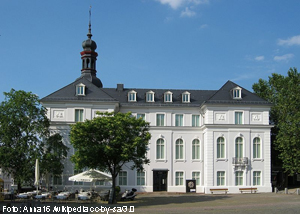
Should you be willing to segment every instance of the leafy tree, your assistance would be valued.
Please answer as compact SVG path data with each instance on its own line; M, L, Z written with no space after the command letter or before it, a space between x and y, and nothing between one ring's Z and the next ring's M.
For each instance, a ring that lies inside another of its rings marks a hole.
M132 169L143 170L143 164L147 164L150 162L146 155L149 142L151 136L149 132L149 123L145 122L142 118L137 119L129 113L99 113L99 116L91 120L77 123L71 126L70 138L71 142L75 149L75 153L71 160L73 161L78 169L81 169L85 167L109 171L112 176L112 188L109 200L109 203L116 203L115 190L116 183L115 179L125 163L133 162Z
M300 98L300 74L298 73L296 68L291 68L288 72L287 77L279 74L272 74L268 81L260 79L259 82L253 85L253 90L261 97L273 103L270 114L270 119L274 126L272 129L273 143L279 154L278 156L282 162L282 166L285 170L285 172L291 175L295 173L300 173Z
M62 140L62 136L60 134L56 133L56 134L49 136L45 143L44 150L41 158L40 169L41 167L41 172L45 177L46 181L47 189L49 189L49 178L50 174L54 176L61 176L64 167L62 161L63 160L67 157L67 155L69 148L63 144Z
M46 116L46 109L40 105L38 96L30 92L26 92L21 90L17 91L13 89L9 92L4 92L5 100L0 105L0 167L7 173L13 176L14 180L18 185L19 192L22 183L32 183L34 176L35 159L40 159L41 161L43 156L47 156L45 148L49 147L49 143L58 140L58 136L50 137L49 128L49 121ZM48 139L45 143L43 139ZM57 162L53 162L55 166Z

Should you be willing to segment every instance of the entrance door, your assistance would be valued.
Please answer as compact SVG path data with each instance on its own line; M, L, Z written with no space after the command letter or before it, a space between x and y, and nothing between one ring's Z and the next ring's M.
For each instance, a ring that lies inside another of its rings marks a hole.
M167 179L168 171L164 170L165 171L153 171L153 191L167 191Z

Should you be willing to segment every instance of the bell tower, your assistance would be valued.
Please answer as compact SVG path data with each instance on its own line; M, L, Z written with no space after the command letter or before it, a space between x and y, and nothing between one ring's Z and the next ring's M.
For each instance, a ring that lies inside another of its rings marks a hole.
M80 52L82 61L81 77L85 77L95 85L98 87L102 88L103 86L101 80L96 77L96 72L97 74L96 67L96 62L98 54L95 51L97 47L97 46L96 42L91 39L92 35L91 30L91 9L90 7L89 14L89 27L87 36L88 38L87 40L83 41L82 46L84 51Z

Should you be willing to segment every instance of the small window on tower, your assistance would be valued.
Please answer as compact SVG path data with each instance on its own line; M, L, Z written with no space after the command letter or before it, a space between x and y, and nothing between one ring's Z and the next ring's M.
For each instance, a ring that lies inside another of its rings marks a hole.
M76 86L76 95L79 96L85 96L85 85L81 83L77 85Z

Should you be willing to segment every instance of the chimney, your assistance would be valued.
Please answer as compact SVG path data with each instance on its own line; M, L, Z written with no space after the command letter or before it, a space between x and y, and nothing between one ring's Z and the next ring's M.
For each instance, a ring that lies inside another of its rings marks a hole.
M124 84L117 84L117 91L123 91L124 89Z

